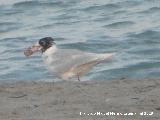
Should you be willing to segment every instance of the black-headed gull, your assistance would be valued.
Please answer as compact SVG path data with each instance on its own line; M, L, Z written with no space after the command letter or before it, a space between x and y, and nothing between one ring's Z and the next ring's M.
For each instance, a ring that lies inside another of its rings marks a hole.
M73 49L61 49L57 47L52 37L46 37L41 39L40 39L38 43L35 44L31 47L24 51L24 53L26 56L30 56L34 53L38 51L42 51L42 55L44 60L44 62L47 66L50 72L54 74L58 77L64 80L66 80L75 76L80 80L79 78L83 75L87 73L91 68L100 63L105 62L109 60L113 57L114 53L105 53L101 54L85 52L79 50Z

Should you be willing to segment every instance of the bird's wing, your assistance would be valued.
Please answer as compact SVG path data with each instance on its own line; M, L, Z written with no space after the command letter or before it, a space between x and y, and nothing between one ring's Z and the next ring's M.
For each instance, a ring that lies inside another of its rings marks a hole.
M50 63L49 68L52 73L55 73L60 76L62 74L69 70L71 70L73 68L80 67L80 68L84 67L88 62L88 66L91 66L96 63L99 62L103 61L111 56L111 54L102 54L90 53L77 50L71 49L60 49L58 50L54 53L54 54L50 56L52 58L50 58L52 62Z
M87 53L82 51L70 49L62 49L58 50L53 56L52 54L53 62L52 64L56 64L54 65L58 67L56 68L58 68L62 67L63 69L66 68L67 68L67 69L72 67L73 66L77 66L85 63L90 61L94 59L95 55L91 53Z

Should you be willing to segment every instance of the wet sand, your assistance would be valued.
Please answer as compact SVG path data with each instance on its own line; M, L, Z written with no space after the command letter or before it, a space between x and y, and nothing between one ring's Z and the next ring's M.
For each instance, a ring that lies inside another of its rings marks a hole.
M122 79L120 80L108 80L104 81L100 80L94 81L85 81L81 82L77 81L73 82L73 81L47 82L36 82L30 81L26 82L22 81L12 82L11 81L5 82L4 81L0 82L0 120L143 120L160 120L160 79L141 79L137 80L131 79Z

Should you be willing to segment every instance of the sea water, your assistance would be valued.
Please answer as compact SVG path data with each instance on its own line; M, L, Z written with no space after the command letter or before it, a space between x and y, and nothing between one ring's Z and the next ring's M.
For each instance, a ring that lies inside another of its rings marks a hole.
M37 53L31 57L27 58L23 55L23 50L28 47L37 42L40 38L49 36L54 38L57 46L68 49L78 49L87 52L103 53L116 52L116 55L112 61L108 63L98 65L87 74L84 79L89 80L105 80L125 78L143 78L160 77L160 0L1 0L0 3L0 80L52 80L56 79L54 75L49 73L45 67L41 57L41 53Z

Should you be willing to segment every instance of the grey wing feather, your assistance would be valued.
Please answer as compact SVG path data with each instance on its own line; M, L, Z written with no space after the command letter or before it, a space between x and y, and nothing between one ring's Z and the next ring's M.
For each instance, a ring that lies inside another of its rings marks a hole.
M52 62L50 67L52 72L58 74L56 75L60 75L72 68L75 67L84 67L85 64L90 63L87 65L92 66L93 66L93 65L98 63L104 60L105 60L107 53L106 55L104 54L89 53L77 50L65 49L59 49L52 57Z

